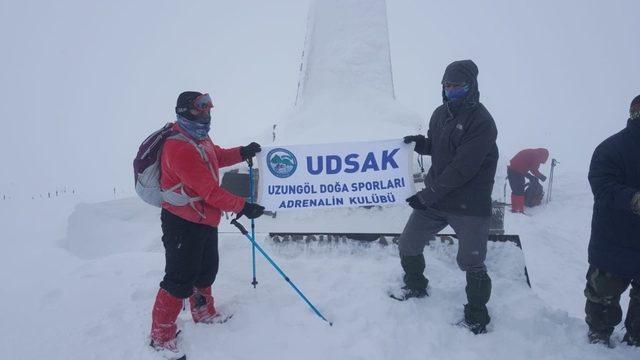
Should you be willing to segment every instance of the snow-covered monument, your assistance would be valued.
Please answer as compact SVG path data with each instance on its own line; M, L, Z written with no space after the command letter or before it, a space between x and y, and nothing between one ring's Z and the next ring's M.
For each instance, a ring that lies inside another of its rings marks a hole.
M297 91L294 108L288 118L274 126L275 143L285 144L300 143L319 143L397 138L418 131L422 121L421 117L398 104L395 98L387 17L385 0L325 0L313 2L310 7Z

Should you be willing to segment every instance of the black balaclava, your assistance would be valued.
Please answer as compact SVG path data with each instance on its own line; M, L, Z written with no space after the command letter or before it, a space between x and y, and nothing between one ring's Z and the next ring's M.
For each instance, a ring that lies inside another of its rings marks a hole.
M458 60L460 61L455 61L448 65L444 73L441 83L442 85L446 82L455 83L464 83L469 84L470 88L465 98L455 101L450 101L446 96L443 88L442 92L443 102L451 108L457 108L463 105L472 107L479 102L479 94L477 78L479 71L477 65L471 60Z

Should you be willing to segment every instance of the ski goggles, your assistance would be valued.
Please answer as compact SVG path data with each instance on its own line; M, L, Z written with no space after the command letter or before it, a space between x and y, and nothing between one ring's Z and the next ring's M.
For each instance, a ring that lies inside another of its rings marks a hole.
M193 109L199 112L207 112L212 108L214 107L210 95L207 93L204 94L199 96L195 98L192 104L193 105Z
M460 84L456 84L445 82L443 86L444 93L448 100L457 100L463 98L468 94L470 87L469 85L464 83Z

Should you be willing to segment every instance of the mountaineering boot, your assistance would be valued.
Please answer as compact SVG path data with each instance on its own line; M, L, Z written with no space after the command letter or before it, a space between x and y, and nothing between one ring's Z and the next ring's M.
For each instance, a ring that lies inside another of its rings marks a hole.
M399 293L389 293L389 296L394 299L400 301L404 301L413 298L422 298L429 295L426 289L424 290L421 289L419 290L412 289L406 286L402 286Z
M511 212L514 213L524 213L524 207L525 199L524 195L518 195L512 194L511 197Z
M466 272L466 280L467 284L465 289L468 303L464 305L464 320L459 324L467 328L476 335L487 332L486 327L490 321L490 317L486 305L490 299L491 291L491 280L485 270L480 272Z
M211 286L204 288L194 288L193 294L189 298L190 307L193 320L196 323L202 323L211 324L218 315L214 305L214 299L212 295Z
M612 344L610 338L611 334L606 332L599 332L597 331L589 330L588 335L587 333L589 343L592 344L600 344L604 345L608 347L612 347Z
M630 291L630 300L625 323L626 333L623 338L623 342L631 346L640 347L640 289L637 283L632 283L632 287Z
M632 334L628 332L627 331L622 340L623 343L625 343L630 346L640 347L640 337L635 336L631 335Z
M603 344L610 347L612 346L610 338L615 328L622 320L623 311L620 305L620 295L625 291L629 284L628 280L594 267L590 266L586 276L587 282L584 292L586 298L585 309L585 320L589 328L588 337L589 342L595 344ZM628 325L627 330L633 329L633 290L626 324Z
M152 341L151 341L150 345L163 359L168 360L187 360L186 356L183 352L178 349L177 342L180 331L178 331L175 338L168 342L166 342L163 346L159 346Z
M164 357L173 360L186 359L185 355L178 349L177 342L177 326L175 322L182 308L182 299L173 296L165 290L161 288L158 292L152 312L151 342L150 345Z
M405 286L402 287L402 294L398 295L389 295L398 300L406 300L410 298L421 298L427 296L427 289L428 281L424 275L425 263L424 254L412 256L401 256L401 264L405 273L403 279Z

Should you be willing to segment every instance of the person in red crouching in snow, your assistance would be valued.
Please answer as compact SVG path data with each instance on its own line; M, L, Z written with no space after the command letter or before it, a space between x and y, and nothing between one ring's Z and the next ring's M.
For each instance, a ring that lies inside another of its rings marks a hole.
M525 149L519 152L511 159L507 169L508 179L512 190L511 199L511 211L515 213L523 213L525 200L525 177L532 181L537 178L542 181L546 181L546 176L539 172L539 168L541 164L545 164L549 157L549 151L544 148L538 148L536 149Z
M184 299L188 298L193 320L197 323L212 323L217 315L212 294L211 287L217 275L219 258L218 249L218 227L222 211L238 213L252 219L262 215L265 207L251 203L222 189L219 184L219 168L232 165L251 158L261 151L260 145L254 142L246 146L224 149L214 144L208 134L211 122L210 110L213 106L210 95L191 91L179 94L176 107L177 120L173 126L179 134L166 140L161 153L161 188L165 191L191 199L183 206L172 205L166 202L162 203L161 220L166 261L165 275L160 285L152 312L151 346L175 359L187 358L178 350L176 321Z

